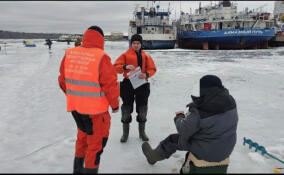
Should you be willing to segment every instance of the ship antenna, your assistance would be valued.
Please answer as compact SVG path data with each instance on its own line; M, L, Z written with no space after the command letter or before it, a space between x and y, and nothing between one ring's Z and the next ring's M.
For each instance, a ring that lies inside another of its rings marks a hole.
M180 2L180 15L181 13L181 0Z
M137 11L138 11L139 5L137 2L135 5L135 9L133 13L133 20L135 20L135 16Z
M176 7L175 9L175 21L176 19Z
M201 14L201 0L199 3L199 14Z
M181 6L181 0L180 2L180 14L179 12L180 18L182 13Z

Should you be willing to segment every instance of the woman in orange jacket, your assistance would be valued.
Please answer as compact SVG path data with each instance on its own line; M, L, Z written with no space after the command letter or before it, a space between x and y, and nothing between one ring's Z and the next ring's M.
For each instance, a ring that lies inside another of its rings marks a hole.
M91 26L84 34L81 46L75 47L67 50L60 66L60 75L58 78L59 84L66 96L67 104L67 111L72 113L74 119L77 125L78 130L77 135L75 155L74 162L73 173L98 173L101 155L106 145L108 139L111 120L108 110L109 106L111 107L113 113L117 112L119 108L119 88L117 80L117 75L110 58L104 51L104 35L102 30L96 26ZM84 161L86 166L83 168Z
M124 78L122 82L120 82L120 96L122 99L123 103L121 107L121 111L122 115L121 121L123 124L123 134L120 140L122 142L126 142L128 138L129 132L129 124L132 120L131 114L133 111L133 107L134 101L136 102L137 122L139 122L139 137L144 141L148 141L149 139L145 132L145 125L147 118L146 119L148 108L148 98L150 94L150 84L147 80L154 75L156 71L156 68L153 60L150 55L146 54L142 49L141 51L142 45L142 36L136 34L131 37L131 47L116 60L114 65L117 73L121 74L123 73ZM141 73L139 76L140 79L144 79L148 82L137 88L134 89L127 75L127 73L139 66L141 69Z

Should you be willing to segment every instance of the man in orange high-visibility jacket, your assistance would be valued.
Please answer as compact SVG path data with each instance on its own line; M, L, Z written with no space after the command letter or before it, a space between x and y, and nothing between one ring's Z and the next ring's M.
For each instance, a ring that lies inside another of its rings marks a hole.
M154 75L156 71L156 67L153 60L151 56L147 54L142 50L142 46L143 40L141 35L136 34L131 37L131 47L125 52L117 58L114 65L118 74L123 74L124 78L122 82L120 82L120 95L122 99L123 103L121 107L121 112L122 116L121 121L123 124L123 134L120 141L123 142L127 142L128 137L129 133L129 125L132 120L131 114L133 111L133 105L135 100L136 106L136 111L138 115L137 116L136 120L139 124L139 137L144 141L148 141L149 139L145 132L145 124L147 120L148 103L148 99L150 94L150 84L148 81L148 79ZM135 89L134 89L127 75L127 73L138 67L142 68L141 69L141 74L137 77L147 81L148 82Z
M104 35L102 29L96 26L92 26L87 29L83 36L82 45L67 50L60 66L60 76L58 77L59 85L66 95L67 107L67 111L72 113L72 115L76 123L78 130L76 144L73 173L98 173L100 158L108 139L111 119L108 110L110 105L113 113L118 112L119 106L119 85L117 81L117 75L110 58L104 51ZM85 167L83 167L84 161L85 163Z

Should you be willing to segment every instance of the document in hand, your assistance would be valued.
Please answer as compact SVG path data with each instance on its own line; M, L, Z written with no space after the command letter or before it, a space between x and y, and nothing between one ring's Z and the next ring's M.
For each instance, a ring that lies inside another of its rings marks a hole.
M145 79L141 79L137 77L141 74L141 69L138 65L138 67L127 73L127 77L128 76L131 83L134 89L138 88L139 87L147 82Z

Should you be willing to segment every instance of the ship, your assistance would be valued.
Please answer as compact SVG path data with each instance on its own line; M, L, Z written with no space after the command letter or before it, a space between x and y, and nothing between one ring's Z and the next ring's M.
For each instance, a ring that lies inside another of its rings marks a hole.
M274 10L273 15L274 13L275 29L275 36L270 40L269 41L269 46L273 47L284 46L284 1L275 1L274 4Z
M159 11L161 6L157 5L156 8L153 4L149 9L142 7L138 11L139 7L137 5L134 11L133 19L129 21L129 27L128 36L129 46L130 44L131 36L135 34L141 35L143 39L142 49L172 49L175 47L176 39L176 26L174 21L170 21L170 8L166 11Z
M275 36L275 30L273 27L273 20L268 12L263 12L262 9L250 10L249 12L248 8L241 12L237 12L237 4L229 1L220 1L216 4L211 4L201 8L201 3L199 3L199 8L195 10L195 14L181 12L181 16L177 23L177 43L179 48L196 49L202 49L206 50L211 49L249 49L268 48L268 41Z

